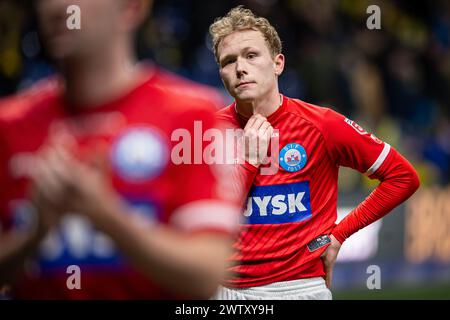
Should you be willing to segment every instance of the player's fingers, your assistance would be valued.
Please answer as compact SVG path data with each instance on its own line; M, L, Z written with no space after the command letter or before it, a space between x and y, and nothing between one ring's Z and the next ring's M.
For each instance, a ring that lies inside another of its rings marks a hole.
M261 124L260 122L264 120L265 119L262 115L258 114L256 114L251 117L250 118L247 122L246 126L244 127L244 131L248 130L251 128L256 128L257 130ZM259 122L258 123L260 124L256 126L255 123Z
M80 173L77 165L64 150L53 148L47 152L45 160L46 168L57 185L55 188L57 189L53 191L55 201L62 202L66 202L71 199L75 195L77 190L78 180L80 177Z
M40 162L35 164L35 168L31 176L32 188L36 189L36 195L40 196L35 198L38 199L41 197L48 199L54 198L57 187L56 181L51 178L46 170Z
M66 144L58 144L54 146L54 151L57 156L61 159L69 163L73 161L73 158L70 153Z
M270 121L269 123L266 119L261 125L259 129L260 132L262 132L262 134L265 134L268 128L272 127L271 126Z
M49 151L46 157L47 163L49 168L54 175L56 179L58 179L61 184L68 184L71 179L72 172L71 168L67 162L67 161L56 148Z
M76 192L81 180L84 175L87 168L84 164L79 161L72 156L65 146L61 145L55 148L55 153L60 164L60 170L62 180L64 183L66 192Z
M247 128L246 132L245 130L245 135L247 139L255 139L259 140L261 139L265 139L265 134L267 129L271 126L269 122L264 118L262 118L255 120L255 121L251 127Z
M261 116L257 118L254 122L252 126L253 129L255 130L259 130L263 124L267 122L266 118Z
M255 121L258 117L258 115L255 115L251 116L244 127L244 131L252 126Z
M259 138L258 145L259 159L261 163L262 164L266 165L266 164L270 163L270 157L268 157L268 152L271 139L273 132L273 128L267 120L261 127L259 130L260 134L258 138Z
M51 189L53 189L54 181L49 174L47 168L45 168L45 165L43 159L39 157L35 159L33 166L33 170L31 170L30 174L30 178L32 183L36 188L37 190L46 189L46 185L47 186Z
M333 268L331 267L327 270L326 277L326 285L328 289L331 289L332 280L333 276Z
M63 186L50 167L42 158L36 163L36 167L33 174L32 181L37 190L49 201L56 203L60 200L62 196Z
M333 273L333 269L334 263L332 259L331 260L330 255L327 247L327 250L325 250L324 254L321 255L321 260L322 258L325 271L326 275L326 284L329 289L331 286Z
M58 131L58 134L52 135L50 140L53 147L57 147L64 148L68 150L70 150L74 149L77 143L75 139L72 134L65 129L63 130Z
M268 132L272 126L266 120L266 122L262 124L258 131L258 140L264 144L268 144L268 143L270 139L269 132Z
M70 168L74 168L76 169L79 163L73 156L66 145L60 144L62 145L56 145L54 149L56 154L58 158L66 167ZM72 177L73 179L76 174L76 170L68 170L71 175L71 179Z

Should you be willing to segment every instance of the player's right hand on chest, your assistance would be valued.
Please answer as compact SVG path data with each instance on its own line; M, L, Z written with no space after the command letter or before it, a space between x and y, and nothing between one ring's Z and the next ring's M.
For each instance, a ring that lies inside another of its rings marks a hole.
M264 164L266 160L271 137L273 132L273 128L267 119L263 116L259 114L254 114L248 121L244 129L244 134L242 147L245 149L240 151L245 155L245 160L249 163L257 167L262 164Z

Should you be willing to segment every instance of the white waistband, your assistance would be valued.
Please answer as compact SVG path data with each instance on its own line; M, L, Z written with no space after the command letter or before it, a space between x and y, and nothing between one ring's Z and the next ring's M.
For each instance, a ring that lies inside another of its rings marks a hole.
M262 286L246 288L238 289L232 289L243 293L248 292L278 292L282 291L284 292L291 291L306 290L326 288L325 281L322 277L316 277L310 278L287 281L276 282Z

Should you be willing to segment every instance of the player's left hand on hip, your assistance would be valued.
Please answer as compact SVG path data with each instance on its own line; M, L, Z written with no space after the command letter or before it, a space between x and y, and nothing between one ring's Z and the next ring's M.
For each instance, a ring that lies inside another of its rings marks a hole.
M332 235L330 235L331 243L323 253L321 256L321 258L323 261L326 274L326 286L330 289L331 287L333 272L334 265L338 255L341 245L341 243Z

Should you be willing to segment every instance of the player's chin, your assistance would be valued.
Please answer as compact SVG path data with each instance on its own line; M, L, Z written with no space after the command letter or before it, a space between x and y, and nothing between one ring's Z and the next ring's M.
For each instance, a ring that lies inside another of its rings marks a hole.
M239 90L241 91L237 91L235 96L236 100L242 101L244 102L248 101L252 101L256 99L257 97L257 95L251 90Z

